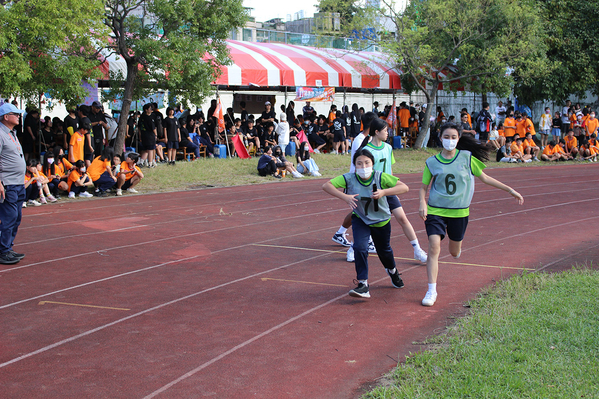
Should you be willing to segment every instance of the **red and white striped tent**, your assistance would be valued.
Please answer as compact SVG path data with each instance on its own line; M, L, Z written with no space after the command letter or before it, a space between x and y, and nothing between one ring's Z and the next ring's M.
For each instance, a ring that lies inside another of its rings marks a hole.
M263 88L306 86L336 87L354 89L376 89L392 91L401 89L400 72L393 69L383 53L362 52L307 47L277 43L259 43L228 40L227 43L233 64L221 68L222 73L213 85L237 87L244 86L259 86ZM101 68L107 78L109 70L121 70L125 75L126 69L123 61L113 56L107 58Z

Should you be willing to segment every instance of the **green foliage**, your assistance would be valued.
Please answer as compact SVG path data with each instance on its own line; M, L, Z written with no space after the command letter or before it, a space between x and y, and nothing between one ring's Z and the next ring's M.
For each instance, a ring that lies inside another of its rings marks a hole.
M81 80L90 82L99 76L99 72L95 67L99 64L95 47L101 42L107 33L102 22L103 4L101 0L80 1L76 0L32 0L8 2L0 7L0 92L5 95L19 95L35 103L40 94L48 91L53 98L70 103L75 103L87 94L81 86Z
M524 274L499 283L472 302L472 314L457 323L433 350L407 357L405 364L399 366L393 376L393 383L390 387L380 388L367 397L374 398L566 398L596 397L599 388L599 359L596 349L599 345L599 319L597 313L596 298L599 293L599 273L595 270L575 270L558 274Z
M538 2L543 19L546 33L545 44L547 48L547 55L552 67L535 77L520 76L516 74L516 85L514 91L523 101L529 103L539 100L551 100L560 102L565 100L572 94L582 96L586 90L592 90L595 94L599 93L599 44L597 40L599 33L599 0L593 0L581 2L573 0L544 0Z
M351 32L354 22L354 17L360 13L361 8L357 6L358 0L319 0L319 2L316 6L320 12L334 12L340 14L341 33L346 35Z

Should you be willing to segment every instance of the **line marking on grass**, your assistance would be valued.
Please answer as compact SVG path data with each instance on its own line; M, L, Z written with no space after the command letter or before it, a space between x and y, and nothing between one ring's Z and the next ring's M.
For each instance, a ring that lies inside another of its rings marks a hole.
M40 301L37 305L54 304L71 306L82 307L86 307L103 309L114 310L126 311L130 311L132 309L101 306L82 304L67 303L63 302L49 301Z
M261 278L262 281L277 281L286 282L299 283L306 284L319 285L330 286L343 287L347 288L349 286L343 285L334 284L326 283L310 282L306 281L290 280L286 279L268 278Z

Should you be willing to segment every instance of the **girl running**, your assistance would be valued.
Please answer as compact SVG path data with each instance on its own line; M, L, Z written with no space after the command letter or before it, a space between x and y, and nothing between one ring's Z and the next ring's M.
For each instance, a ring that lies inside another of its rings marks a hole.
M443 145L443 149L440 154L427 159L422 181L423 184L419 192L420 202L419 214L424 221L429 241L429 250L427 264L428 290L422 302L423 306L433 306L437 297L436 285L438 270L438 262L441 241L447 233L449 240L449 251L454 258L460 258L462 241L468 223L469 207L474 191L474 176L478 177L482 182L505 191L517 199L518 204L522 205L524 201L522 196L510 187L485 174L483 161L488 159L488 148L467 135L460 136L460 130L458 126L449 122L441 127L440 137ZM431 187L427 205L425 197L430 184Z
M323 185L323 190L329 194L345 201L353 211L352 218L352 224L354 240L355 262L358 283L357 287L349 291L349 296L364 298L370 298L368 282L368 245L370 235L373 240L380 260L391 278L392 285L397 288L403 288L404 284L396 267L392 249L390 245L391 228L389 223L391 215L388 199L409 191L408 187L397 178L389 174L372 170L376 158L366 149L360 149L355 153L354 162L357 172L344 174L333 179ZM344 188L344 192L337 189Z
M360 149L365 148L374 156L375 161L374 166L374 170L386 173L392 175L392 166L395 162L392 147L386 141L388 136L387 125L386 121L376 118L371 121L369 132L369 137L365 138L360 146ZM402 228L404 234L414 249L414 259L424 263L428 260L426 252L422 250L415 232L404 211L399 199L395 196L388 198L390 209L395 218ZM351 246L347 252L352 250ZM350 258L348 253L348 259Z

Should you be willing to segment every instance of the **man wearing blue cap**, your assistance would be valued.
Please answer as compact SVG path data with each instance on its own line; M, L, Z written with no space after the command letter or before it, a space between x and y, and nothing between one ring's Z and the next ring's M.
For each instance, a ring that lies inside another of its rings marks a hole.
M26 164L21 146L14 128L19 124L19 116L25 112L17 108L13 104L5 103L0 108L0 264L9 265L17 263L26 255L17 253L12 250L13 244L21 221L22 205L25 199L24 176L25 178Z

